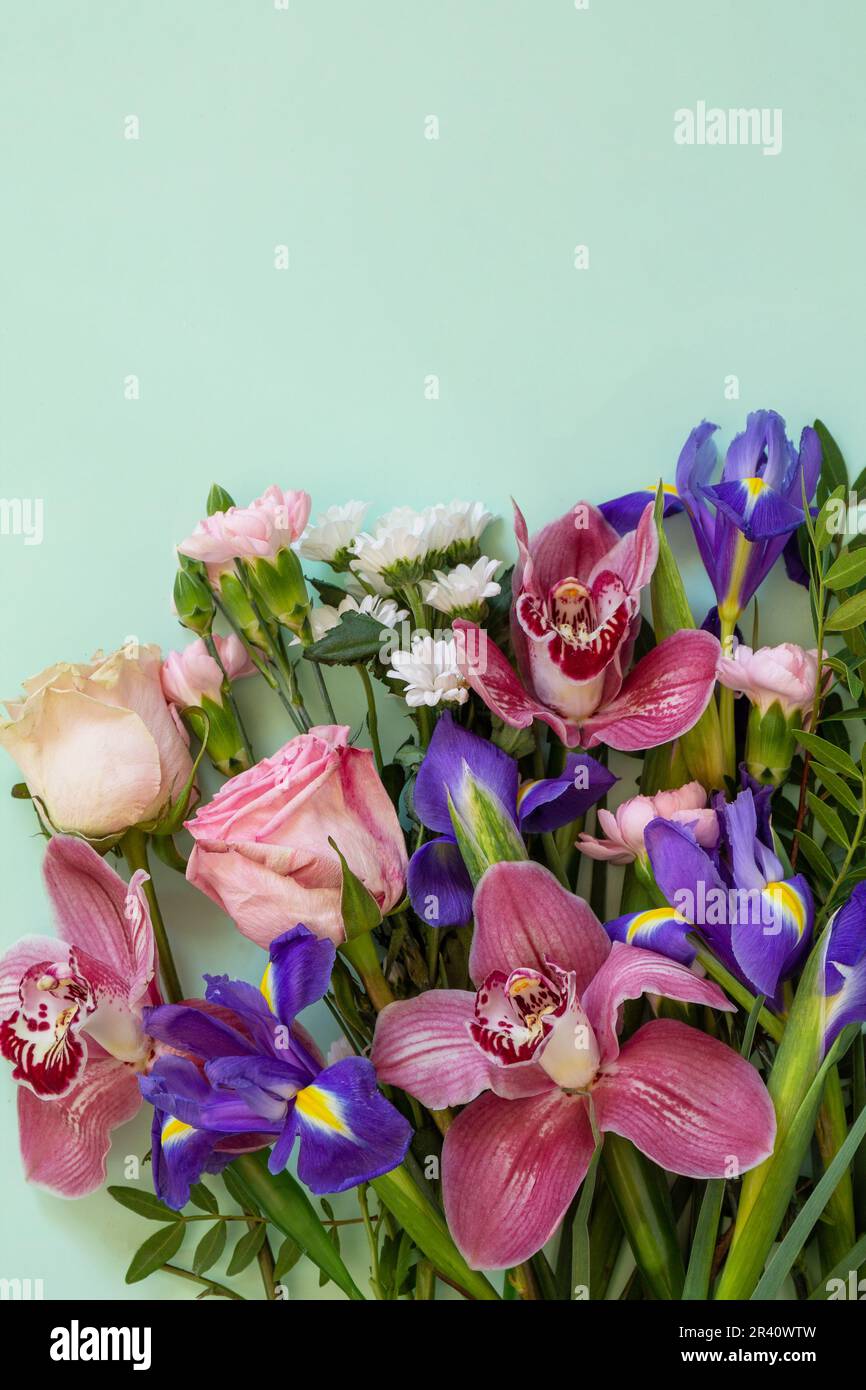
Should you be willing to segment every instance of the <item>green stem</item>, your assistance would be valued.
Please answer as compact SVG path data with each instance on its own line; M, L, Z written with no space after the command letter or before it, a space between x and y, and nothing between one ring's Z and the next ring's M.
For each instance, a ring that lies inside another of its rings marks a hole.
M313 1262L318 1265L351 1300L364 1301L364 1296L353 1280L305 1192L296 1180L285 1170L275 1175L269 1172L266 1155L261 1152L240 1155L232 1164L232 1169L251 1200L274 1225L297 1242Z
M160 1267L162 1272L166 1272L186 1280L193 1282L210 1290L214 1295L236 1301L246 1301L243 1296L225 1285L172 1264L168 1263Z
M726 774L732 778L736 777L736 751L734 709L734 691L726 686L719 686L719 710L724 766ZM731 645L735 632L736 620L729 617L723 617L720 611L720 637L723 654L731 655Z
M163 986L168 1003L179 1003L185 996L174 961L164 922L157 899L148 861L146 833L136 828L130 828L120 840L120 848L131 871L143 870L148 876L143 885L149 908L154 936L156 943Z
M367 931L341 944L340 950L343 956L351 962L363 982L369 999L377 1013L394 1000L394 995L383 973L374 942Z
M818 1233L824 1268L831 1268L853 1245L856 1238L853 1187L851 1171L847 1169L826 1205ZM823 1098L816 1125L816 1138L824 1170L828 1168L847 1137L848 1129L842 1088L838 1067L832 1067L827 1075Z
M652 1297L665 1300L680 1300L685 1276L669 1194L663 1173L652 1164L628 1141L613 1132L605 1134L602 1158L605 1175L638 1268Z
M339 722L328 690L324 674L319 663L315 662L313 663L315 678L331 723L336 724Z
M384 761L380 742L378 718L375 702L375 693L366 666L362 663L358 663L355 668L359 675L364 689L367 708L367 718L368 728L377 770L381 778L384 768Z
M695 934L689 933L689 939L696 949L696 959L703 967L708 975L724 988L726 992L746 1009L750 1011L755 1007L756 997L731 974L701 942ZM781 1041L785 1026L782 1020L773 1014L764 1006L758 1011L758 1020L765 1031L777 1042Z
M247 733L241 713L233 692L232 685L221 659L213 635L209 632L204 639L208 651L222 673L226 694L240 732L244 747L250 766L255 764L255 758L250 740Z
M380 1273L378 1235L371 1219L367 1197L367 1185L363 1183L357 1187L357 1193L370 1254L370 1263L371 1283L376 1299L382 1299L383 1295Z

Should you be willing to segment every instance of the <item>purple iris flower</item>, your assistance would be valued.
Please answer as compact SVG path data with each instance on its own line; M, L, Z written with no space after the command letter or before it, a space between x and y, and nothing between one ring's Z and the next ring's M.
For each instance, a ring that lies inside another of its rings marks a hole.
M621 536L636 529L648 502L655 498L658 487L654 485L628 493L600 505L599 510L608 522ZM663 485L664 501L663 516L666 518L683 510L683 505L679 498L675 486Z
M374 1066L364 1057L349 1057L326 1067L309 1036L296 1022L296 1014L325 995L335 957L335 945L299 925L274 940L260 991L244 982L208 976L205 1002L160 1006L147 1011L147 1033L186 1055L159 1057L149 1075L138 1078L142 1094L153 1105L152 1160L156 1193L175 1210L188 1202L190 1186L205 1172L218 1172L239 1153L273 1144L268 1165L273 1174L285 1168L295 1143L299 1141L298 1176L313 1193L339 1192L384 1173L402 1163L413 1131L407 1121L378 1091Z
M438 927L467 924L472 915L473 885L454 836L448 797L459 806L465 773L469 772L500 804L503 812L522 833L547 832L572 822L603 797L618 779L589 754L570 753L560 776L521 784L516 760L487 740L464 729L446 712L440 717L414 784L414 809L421 823L439 836L420 847L410 859L407 882L412 907L421 918ZM435 921L431 921L426 904L436 901Z
M687 959L684 935L696 928L723 963L750 988L777 1002L779 982L792 973L808 950L814 919L814 904L810 888L802 874L785 880L784 870L773 849L767 801L746 788L730 804L718 797L715 806L723 832L720 848L711 854L699 846L685 828L659 818L647 825L644 838L655 879L674 912L632 914L607 926L614 939L628 940L682 960ZM647 919L635 925L638 916Z
M813 497L821 465L821 446L816 432L809 426L802 431L799 452L786 436L784 419L773 411L761 410L748 415L746 429L731 442L719 482L711 483L718 459L713 436L718 427L705 420L691 432L677 463L677 490L690 518L700 554L715 591L723 624L729 627L743 611L803 520L803 482L807 499Z
M824 1028L824 1048L826 1052L843 1028L850 1024L866 1022L866 883L860 883L854 889L849 899L832 917L826 934L823 958L823 989L826 1001Z

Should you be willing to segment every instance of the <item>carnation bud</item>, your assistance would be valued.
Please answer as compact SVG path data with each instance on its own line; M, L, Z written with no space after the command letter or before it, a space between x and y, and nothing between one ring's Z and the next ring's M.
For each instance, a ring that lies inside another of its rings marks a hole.
M236 505L230 494L218 484L214 483L211 487L207 501L207 513L209 517L219 512L225 512Z
M299 558L291 548L283 547L272 560L263 558L247 562L247 570L258 601L264 613L273 618L283 626L298 634L304 632L310 607L309 595Z
M764 712L757 704L751 707L748 720L745 757L747 771L758 782L778 786L783 783L790 768L796 745L794 730L800 727L802 714L798 709L787 718L779 701L774 701Z
M213 595L207 583L200 573L187 562L186 566L182 563L176 575L173 594L174 605L181 624L200 636L205 636L211 631L215 609Z
M233 570L227 569L220 574L218 583L220 599L233 624L250 644L266 651L271 649L271 642L252 606L241 579Z

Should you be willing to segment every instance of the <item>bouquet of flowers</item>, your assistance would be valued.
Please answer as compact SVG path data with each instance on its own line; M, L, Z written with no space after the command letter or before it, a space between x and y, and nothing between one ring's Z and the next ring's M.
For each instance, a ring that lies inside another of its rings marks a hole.
M21 1154L28 1179L69 1198L103 1184L112 1131L146 1105L153 1117L144 1181L108 1191L155 1226L128 1267L130 1283L164 1268L199 1285L199 1297L239 1297L231 1279L257 1259L266 1298L285 1297L290 1269L305 1259L350 1299L714 1299L841 1296L866 1256L866 882L866 757L858 753L866 655L866 553L857 528L862 477L850 485L839 449L820 421L793 445L778 414L756 411L718 464L713 425L703 422L684 443L672 485L573 507L532 536L515 507L516 563L483 553L490 513L478 502L395 509L366 531L362 503L332 507L311 524L309 495L273 486L245 507L214 486L204 518L179 546L173 605L191 640L169 656L137 643L84 665L56 664L27 682L0 731L46 842L44 872L57 932L23 938L1 957L0 1048L17 1085ZM245 979L215 974L181 984L151 874L153 854L217 904L250 943ZM780 559L816 645L760 647L757 590ZM665 531L690 528L718 602L698 627ZM238 684L260 678L279 702L287 740L266 754L239 712ZM340 1226L364 1228L368 1270L343 1257ZM327 1053L307 1029L326 1021L322 1000L339 1035ZM173 1262L193 1222L200 1237L186 1267ZM351 1204L339 1220L329 1198L341 1192ZM237 1230L226 1273L214 1273Z

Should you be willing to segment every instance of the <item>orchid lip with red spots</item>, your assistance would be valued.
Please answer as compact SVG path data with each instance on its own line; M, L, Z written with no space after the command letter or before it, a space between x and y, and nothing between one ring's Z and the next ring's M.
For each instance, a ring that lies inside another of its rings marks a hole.
M724 1044L678 1021L658 1017L620 1044L621 1004L646 993L728 1010L735 1008L716 985L655 952L610 941L587 904L567 890L538 862L500 862L487 870L475 893L475 927L469 964L476 991L438 990L387 1006L379 1016L371 1057L381 1081L402 1087L428 1107L466 1106L447 1130L442 1157L443 1196L450 1232L472 1267L493 1269L517 1265L537 1252L556 1230L589 1168L598 1134L611 1131L628 1138L658 1165L690 1177L722 1177L732 1153L743 1172L772 1153L776 1123L772 1102L755 1068Z
M624 751L649 748L675 739L696 724L712 696L720 647L714 635L692 629L673 633L630 669L640 622L640 593L651 577L658 557L658 539L650 501L635 528L620 537L599 510L584 502L530 539L522 513L515 507L515 529L520 557L514 571L511 637L520 678L492 640L476 641L477 627L460 619L454 622L459 666L468 683L504 722L515 728L529 727L536 718L548 724L567 747L593 747L602 742Z

